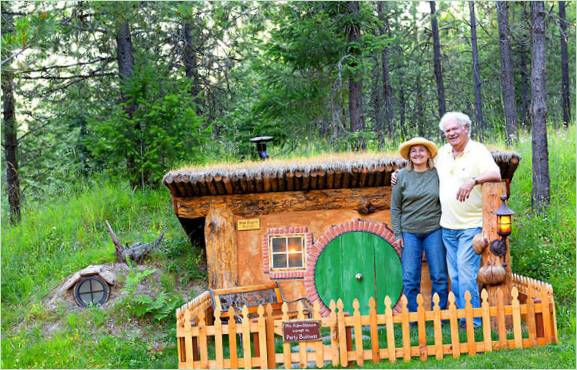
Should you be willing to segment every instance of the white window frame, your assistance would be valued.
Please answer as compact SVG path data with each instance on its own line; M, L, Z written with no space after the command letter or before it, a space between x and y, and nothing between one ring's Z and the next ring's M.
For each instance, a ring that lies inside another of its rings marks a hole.
M269 235L268 245L269 249L269 268L271 272L278 271L298 271L305 270L306 266L306 235L303 233L284 233L282 234L273 234ZM299 237L301 241L301 250L296 252L290 252L288 249L288 238L294 238ZM273 247L273 239L282 239L283 237L286 241L287 250L283 252L274 252ZM274 255L287 255L287 267L274 267ZM302 266L296 267L289 267L289 256L292 254L300 254L301 256Z

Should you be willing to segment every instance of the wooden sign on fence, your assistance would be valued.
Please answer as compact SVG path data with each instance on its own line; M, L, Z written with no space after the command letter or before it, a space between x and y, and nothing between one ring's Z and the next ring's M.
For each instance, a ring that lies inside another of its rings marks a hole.
M284 342L300 342L317 341L321 340L320 328L321 324L319 320L292 320L283 322L283 328Z

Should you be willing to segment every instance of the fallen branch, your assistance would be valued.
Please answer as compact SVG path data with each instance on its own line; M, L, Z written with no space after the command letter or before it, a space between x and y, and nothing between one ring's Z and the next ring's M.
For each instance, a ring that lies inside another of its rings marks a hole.
M109 233L113 242L115 246L116 254L118 262L122 262L127 263L128 260L132 260L137 263L141 263L144 259L152 250L156 248L160 245L164 235L164 232L154 241L150 243L141 243L139 242L129 247L123 247L110 225L107 219L105 222Z

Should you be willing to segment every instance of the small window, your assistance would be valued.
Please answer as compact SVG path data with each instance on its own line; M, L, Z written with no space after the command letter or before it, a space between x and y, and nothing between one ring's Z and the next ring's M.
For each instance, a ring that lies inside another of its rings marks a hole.
M269 278L276 280L281 279L303 279L305 275L307 262L306 257L307 253L313 245L312 238L312 233L304 226L284 226L282 227L269 228L263 238L262 246L263 266L264 273L269 275Z
M103 279L96 275L90 276L81 279L76 285L74 291L74 298L79 306L84 307L91 305L102 305L108 300L110 292L108 284Z
M277 270L280 269L301 269L305 267L304 255L304 235L293 235L288 236L276 235L270 237L269 245L273 246L271 247L271 269Z

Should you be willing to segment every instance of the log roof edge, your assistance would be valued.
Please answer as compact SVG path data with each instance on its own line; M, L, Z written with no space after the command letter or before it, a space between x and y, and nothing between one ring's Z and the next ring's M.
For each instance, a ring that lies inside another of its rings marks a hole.
M387 156L381 153L349 153L326 155L308 158L280 159L229 164L225 163L199 167L187 167L169 171L163 178L163 182L169 189L173 197L194 197L212 195L224 195L254 193L277 191L300 191L342 188L385 186L390 186L390 174L397 169L404 167L407 161L399 157ZM493 156L500 169L502 179L511 180L521 158L516 152L491 151Z

